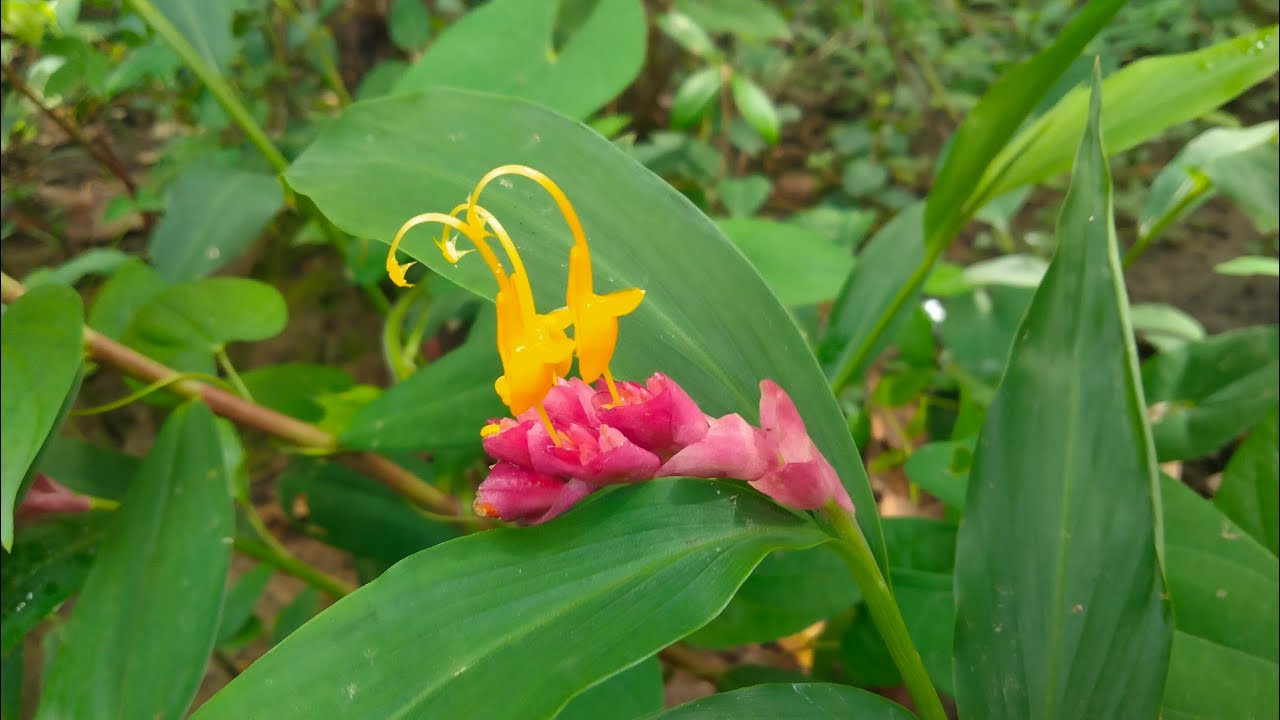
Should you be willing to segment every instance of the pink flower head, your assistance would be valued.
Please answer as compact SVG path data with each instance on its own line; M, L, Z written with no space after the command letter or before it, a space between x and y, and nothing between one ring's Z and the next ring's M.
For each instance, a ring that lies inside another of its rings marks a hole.
M616 383L620 401L613 402L609 392L598 392L593 399L595 412L600 422L618 430L636 445L664 457L669 457L703 438L708 429L708 420L697 405L675 381L661 373L655 373L644 386L630 382Z
M16 510L16 514L22 516L34 516L52 513L73 513L86 512L92 509L92 499L76 493L43 473L38 473Z
M553 424L558 425L573 423L589 426L594 426L598 424L593 398L597 391L577 377L569 380L561 380L548 392L543 401L543 406ZM519 415L519 420L540 420L540 416L534 407Z
M578 424L557 427L560 442L557 446L542 425L534 425L529 431L529 450L532 468L542 473L580 479L596 489L609 484L646 480L653 477L662 462L657 456L633 443L617 430L606 425L601 425L594 429Z
M761 382L760 416L762 429L766 432L775 461L763 475L751 482L752 486L788 507L808 510L819 509L834 499L844 510L853 511L853 504L834 469L817 448L809 436L799 413L790 397L774 382L766 379Z
M748 424L740 415L730 414L712 421L708 430L700 440L683 449L666 462L659 471L659 476L680 476L710 478L731 478L749 481L757 479L769 469L771 462L771 447L766 433Z
M496 460L504 461L528 468L531 464L528 441L528 436L531 429L541 423L538 419L531 419L518 421L510 418L491 419L481 432L482 442L485 452Z
M491 470L488 476L478 487L473 508L478 516L490 518L497 518L507 521L524 520L536 525L545 522L561 514L592 492L590 485L578 480L566 480L515 465L508 462L499 462Z

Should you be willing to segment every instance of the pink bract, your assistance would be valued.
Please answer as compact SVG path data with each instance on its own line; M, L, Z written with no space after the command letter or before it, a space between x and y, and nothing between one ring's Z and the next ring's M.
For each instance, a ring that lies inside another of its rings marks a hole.
M656 373L647 380L645 386L629 382L617 383L620 401L615 403L608 392L598 392L593 399L596 414L600 422L616 429L638 446L664 457L669 457L703 438L708 432L708 421L699 407L675 381L661 373Z

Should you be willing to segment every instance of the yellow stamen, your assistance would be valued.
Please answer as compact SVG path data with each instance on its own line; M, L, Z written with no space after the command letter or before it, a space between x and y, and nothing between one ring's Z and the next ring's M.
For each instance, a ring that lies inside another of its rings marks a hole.
M614 380L607 366L603 371L603 376L605 380L612 399L612 405L618 405L621 401Z
M487 437L495 435L501 432L501 428L499 424L495 423L491 423L485 425L480 432L481 437Z
M536 406L540 417L549 434L550 438L557 447L561 447L562 443L559 436L542 403L538 403Z

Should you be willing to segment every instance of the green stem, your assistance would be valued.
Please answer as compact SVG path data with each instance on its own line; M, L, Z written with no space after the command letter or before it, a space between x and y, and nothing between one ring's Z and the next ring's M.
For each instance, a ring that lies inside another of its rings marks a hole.
M253 403L253 397L240 376L237 372L223 348L219 348L215 353L215 357L218 364L227 375L231 385L241 397Z
M409 309L425 291L425 283L420 283L414 285L409 291L402 294L386 313L382 335L382 347L385 361L395 380L400 382L412 375L416 368L402 341L402 330L405 317Z
M226 387L226 383L220 378L202 372L186 372L169 376L156 381L119 399L105 404L83 409L73 410L69 414L74 417L92 416L112 411L130 404L154 392L165 388L174 383L195 379Z
M873 553L852 514L831 502L823 509L823 513L835 531L838 541L835 545L836 552L844 559L862 592L863 598L916 707L920 720L947 720L947 716L917 650L913 644L893 594L877 564Z
M1171 208L1162 215L1135 243L1124 255L1122 263L1124 268L1128 268L1152 242L1156 239L1193 204L1198 201L1212 189L1212 185L1206 178L1196 177L1196 186Z
M234 540L235 549L246 555L267 563L287 574L297 578L336 599L354 592L355 587L340 579L327 574L303 562L291 554L276 552L272 547L252 539L237 536Z
M869 358L879 339L907 302L916 294L926 281L936 261L941 255L947 243L931 243L925 256L905 283L901 286L885 311L881 313L868 335L858 346L831 382L833 393L838 394L849 384L857 378L859 369Z
M174 25L148 0L131 0L134 9L179 56L206 86L229 116L243 129L251 143L257 148L277 174L283 175L288 166L287 161L218 71L209 64Z

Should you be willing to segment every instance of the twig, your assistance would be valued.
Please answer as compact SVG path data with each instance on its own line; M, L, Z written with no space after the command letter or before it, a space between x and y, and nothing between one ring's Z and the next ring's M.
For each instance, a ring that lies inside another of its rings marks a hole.
M334 436L318 427L241 398L202 382L186 379L166 386L170 392L205 402L213 412L236 423L262 431L299 446L323 452L341 452ZM440 515L457 516L459 512L457 500L425 482L412 473L386 458L366 452L357 452L338 456L343 463L381 482L416 505ZM86 326L84 330L85 345L91 358L102 364L109 365L138 380L151 383L178 375L177 371L139 353ZM10 304L27 291L22 285L6 273L0 273L0 298Z
M716 654L679 644L674 644L660 651L659 655L662 660L673 666L686 671L699 678L715 683L727 672L729 665L725 659Z
M36 106L39 111L51 120L74 141L81 146L110 173L120 180L131 197L136 199L137 187L123 163L105 141L93 142L74 122L58 109L47 106L35 92L10 65L6 64L2 66L5 79L21 94Z

